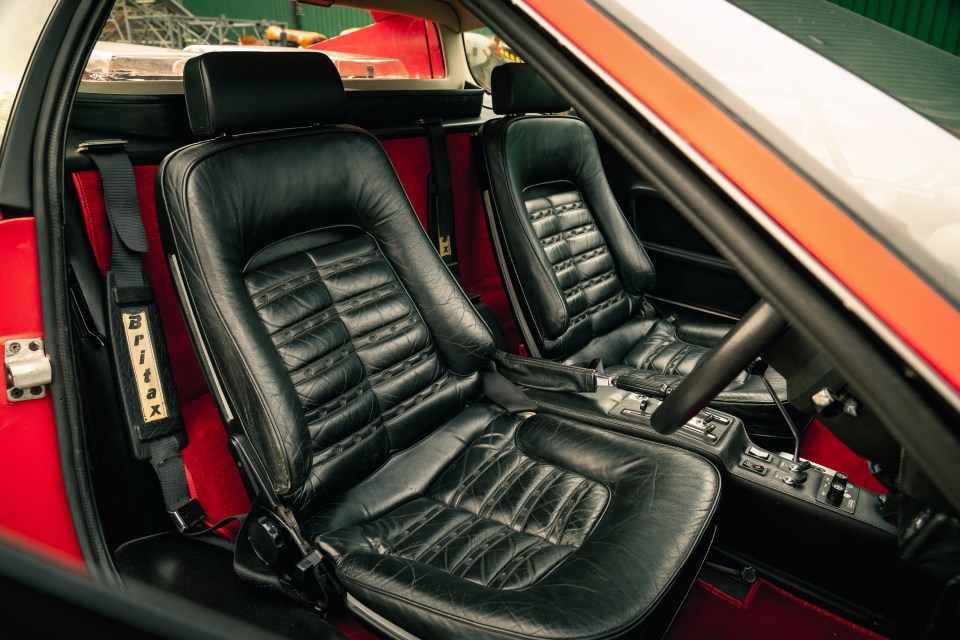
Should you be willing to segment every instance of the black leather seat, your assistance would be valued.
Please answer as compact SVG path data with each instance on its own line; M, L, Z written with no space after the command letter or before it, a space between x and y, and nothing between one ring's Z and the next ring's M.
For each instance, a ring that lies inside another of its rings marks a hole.
M538 355L581 367L599 357L609 373L629 371L652 382L652 387L675 388L733 325L691 321L669 322L644 296L655 283L655 269L619 207L607 181L593 134L584 121L571 116L538 115L568 110L570 106L526 64L514 63L495 68L492 78L494 112L507 117L486 122L481 129L480 138L493 204L494 226L505 248L501 269L519 291L516 316L526 324ZM773 401L758 376L741 373L715 400L711 406L742 417L753 437L791 437ZM785 380L771 369L766 375L783 400L786 395Z
M199 329L233 413L254 446L274 491L295 515L304 536L332 559L354 610L383 625L383 619L421 637L610 637L673 615L666 595L685 593L710 538L710 524L719 496L719 472L698 455L545 415L513 415L483 399L479 370L495 351L489 331L444 266L418 222L387 157L374 136L353 127L309 125L343 119L344 93L334 65L319 53L208 53L186 63L185 86L190 119L195 132L221 136L174 152L160 165L158 190L167 251L174 254ZM297 95L297 101L245 102L249 95Z

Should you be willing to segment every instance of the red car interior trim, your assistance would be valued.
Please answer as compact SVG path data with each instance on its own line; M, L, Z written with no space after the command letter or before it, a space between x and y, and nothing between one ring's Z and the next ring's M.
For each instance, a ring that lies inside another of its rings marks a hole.
M847 474L851 483L879 494L884 494L889 491L875 478L869 470L866 461L848 448L819 421L814 420L805 431L802 436L800 455L807 460L812 460L827 467Z
M8 401L5 383L0 393L0 490L0 529L46 555L82 567L82 556L71 515L65 487L51 396L16 403ZM14 218L0 221L0 271L4 276L4 295L0 297L0 344L16 338L43 337L35 227L33 218ZM0 349L1 362L4 349Z
M474 160L471 135L466 132L446 135L448 158L450 166L460 280L467 294L480 295L483 302L490 307L507 342L508 350L516 354L520 344L520 335L495 260L483 208ZM427 182L431 167L428 141L425 137L387 139L381 141L423 226L427 228Z
M719 170L910 346L921 358L948 381L955 391L960 391L960 361L942 345L953 343L960 330L960 312L943 299L935 290L762 143L630 35L595 8L580 0L528 0L528 5L680 135Z
M156 302L162 321L177 391L181 403L185 403L208 391L181 315L161 246L154 194L154 184L157 166L135 166L134 170L139 204L149 247L142 260L144 270L152 285ZM101 273L105 274L110 265L111 247L111 233L107 219L100 176L98 171L82 171L71 174L80 203L87 232Z

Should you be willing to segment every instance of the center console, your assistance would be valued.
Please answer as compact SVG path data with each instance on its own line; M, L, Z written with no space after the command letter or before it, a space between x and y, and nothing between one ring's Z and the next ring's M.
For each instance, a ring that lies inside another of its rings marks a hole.
M751 442L741 419L708 407L671 435L660 434L650 426L650 416L660 405L659 399L611 387L599 387L596 392L572 394L529 389L525 391L540 407L543 412L566 417L623 433L699 452L726 471L725 476L752 493L762 494L766 497L824 510L823 516L849 519L872 529L874 533L895 534L897 529L882 517L879 496L871 491L851 484L845 474L812 461L805 471L806 481L797 482L796 465L790 455L767 451Z

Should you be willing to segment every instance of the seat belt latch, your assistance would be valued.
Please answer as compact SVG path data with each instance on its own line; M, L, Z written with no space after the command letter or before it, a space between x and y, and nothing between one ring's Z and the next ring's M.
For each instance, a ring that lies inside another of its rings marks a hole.
M601 373L597 373L595 376L596 382L596 387L612 387L616 386L616 380L618 376L614 375Z
M327 603L332 602L334 597L343 593L343 589L333 574L327 566L324 557L320 551L315 549L300 559L293 568L292 577L294 583L309 591L319 590L320 602Z
M190 499L189 501L169 513L176 526L179 533L183 533L189 530L206 519L206 514L199 502L195 499Z

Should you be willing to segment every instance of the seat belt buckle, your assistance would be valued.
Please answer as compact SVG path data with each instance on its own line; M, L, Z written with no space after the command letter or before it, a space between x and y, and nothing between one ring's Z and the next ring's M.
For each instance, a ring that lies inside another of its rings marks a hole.
M183 533L189 530L206 519L206 514L199 502L195 499L191 499L173 511L168 512L172 519L179 533Z
M329 603L333 601L334 596L342 594L343 590L336 578L326 565L325 559L321 552L315 549L300 559L294 567L292 573L293 583L311 593L315 593L318 597L320 606L325 609Z
M600 373L595 374L596 384L597 387L614 387L617 375L606 374Z

